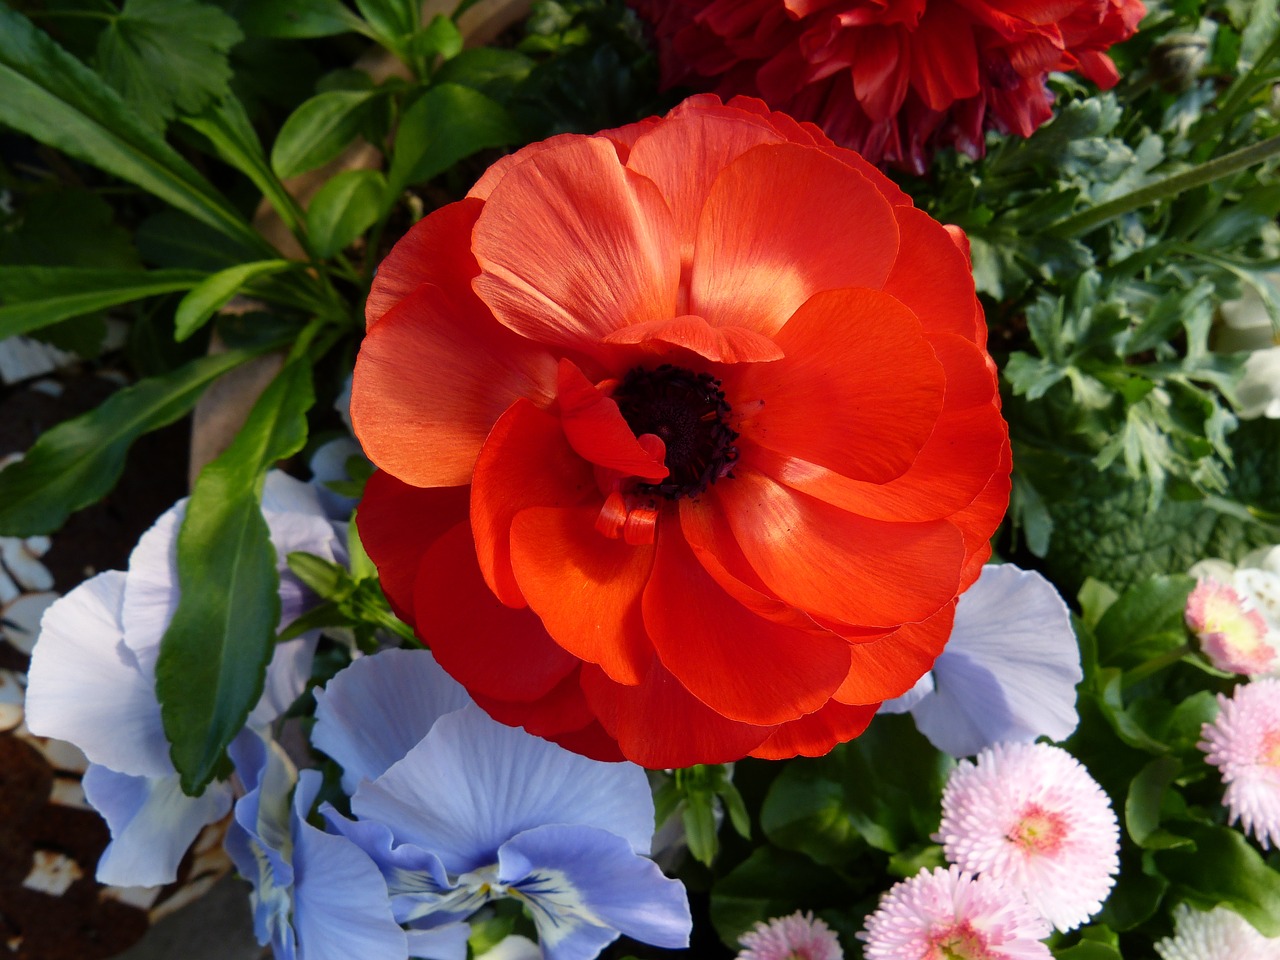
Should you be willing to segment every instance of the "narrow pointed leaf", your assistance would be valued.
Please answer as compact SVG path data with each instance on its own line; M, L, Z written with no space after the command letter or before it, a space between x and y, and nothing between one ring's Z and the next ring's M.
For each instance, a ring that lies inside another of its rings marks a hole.
M191 290L178 305L175 315L175 340L184 341L209 320L213 314L255 278L284 271L294 264L288 260L276 259L240 264L226 269L206 278Z
M189 270L158 270L152 271L97 268L21 266L17 267L0 267L0 339L39 329L66 319L151 296L189 289L201 282L205 276L202 272Z
M156 669L156 687L172 758L186 793L198 795L211 781L227 746L239 731L261 693L280 615L277 559L260 506L265 474L272 464L301 450L307 436L306 413L314 401L309 360L305 355L288 362L254 406L246 423L229 447L203 471L194 486L177 542L180 600L162 643Z
M60 526L70 514L100 499L110 491L121 475L128 449L140 435L167 425L189 412L201 394L217 377L252 358L256 351L231 351L196 359L166 375L145 380L116 392L95 410L62 423L43 434L23 458L0 471L0 534L21 537L50 533Z
M338 174L321 187L312 200L307 212L308 233L317 256L328 257L341 251L381 216L388 195L386 182L381 172L372 170L350 170Z
M250 250L270 249L234 207L153 130L140 120L106 82L18 13L0 5L0 124L9 126L63 152L132 183L236 240Z
M303 102L284 122L271 151L271 166L280 178L286 179L323 165L334 157L356 138L364 120L364 109L378 94L374 91L337 90L324 92Z

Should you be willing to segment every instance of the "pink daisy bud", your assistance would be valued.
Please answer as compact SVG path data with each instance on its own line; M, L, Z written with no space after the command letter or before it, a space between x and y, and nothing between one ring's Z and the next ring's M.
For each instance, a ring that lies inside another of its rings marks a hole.
M962 761L952 773L943 794L943 815L938 836L947 859L963 870L989 877L1022 894L1042 916L1063 932L1075 928L1095 913L1109 894L1118 870L1119 825L1106 794L1076 759L1061 748L1039 743L998 745L979 754L975 762Z
M742 935L738 941L744 949L738 954L737 960L844 960L837 936L824 921L808 913L797 912L788 916L757 923L754 929Z
M1155 950L1163 960L1273 960L1280 955L1280 940L1266 938L1240 915L1224 907L1218 907L1208 912L1195 910L1181 903L1174 911L1175 933L1173 937L1162 939L1155 944Z
M1240 822L1245 832L1252 835L1267 849L1273 844L1280 846L1280 679L1262 679L1237 686L1231 698L1218 695L1220 711L1217 719L1202 726L1199 748L1205 752L1207 762L1219 769L1226 788L1222 801L1229 811L1231 824Z
M867 918L865 931L857 936L866 942L865 960L919 960L937 958L957 958L961 960L1049 960L1051 953L1042 940L1050 933L1050 925L1014 890L991 877L976 877L953 866L948 869L925 870L891 888L882 899L877 910Z
M1234 588L1211 578L1199 580L1188 598L1185 613L1186 624L1198 637L1202 650L1216 668L1233 673L1252 675L1263 674L1273 668L1277 653L1267 641L1267 625L1262 615L1248 604Z

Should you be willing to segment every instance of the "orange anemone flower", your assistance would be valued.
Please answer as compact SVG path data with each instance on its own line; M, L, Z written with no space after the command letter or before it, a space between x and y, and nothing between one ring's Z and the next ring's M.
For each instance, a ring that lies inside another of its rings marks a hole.
M351 411L356 433L377 467L359 511L359 528L394 608L490 715L588 755L658 767L819 754L863 731L880 701L904 693L930 667L949 635L957 596L977 578L1009 496L1010 448L962 234L931 219L863 158L755 100L700 96L667 115L592 136L564 135L528 147L494 164L466 198L423 218L384 260L368 300L368 330L355 369Z

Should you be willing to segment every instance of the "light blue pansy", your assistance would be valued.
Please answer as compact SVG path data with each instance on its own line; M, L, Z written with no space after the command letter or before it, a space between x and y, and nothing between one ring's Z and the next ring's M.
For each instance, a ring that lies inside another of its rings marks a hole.
M357 662L332 680L323 694L314 737L357 783L351 802L352 820L322 806L330 827L360 846L382 869L397 920L418 931L458 921L492 899L510 896L523 902L536 924L543 954L552 960L590 960L621 934L663 947L686 947L691 923L685 891L646 857L653 832L653 805L645 771L632 764L596 762L494 721L470 702L430 720L422 709L405 724L361 704L411 702L424 683L451 686L427 651L389 651ZM381 722L395 727L387 739L403 746L425 722L427 727L394 763L383 753L372 763L358 745L378 738Z
M186 501L182 500L158 519L131 553L128 572L111 571L96 576L58 600L46 611L32 656L26 703L28 727L35 733L68 741L80 748L91 764L85 776L86 797L105 817L113 838L99 863L97 877L101 882L129 886L152 886L172 882L183 854L202 827L224 817L233 797L227 783L213 783L201 797L188 797L178 788L155 692L155 666L162 638L178 602L175 559L176 539ZM282 568L288 551L306 550L336 561L343 557L343 542L310 486L273 471L264 488L264 513ZM270 724L305 688L316 639L303 637L277 645L267 673L263 695L250 717L250 724ZM302 613L310 599L295 578L282 571L282 624Z
M989 747L1002 742L1031 742L1042 736L1057 741L1067 738L1077 725L1076 686L1082 678L1079 649L1067 607L1055 588L1042 575L1007 564L985 566L977 582L959 598L952 635L933 667L906 695L882 704L881 712L894 713L911 712L920 731L939 749L954 757L972 756Z

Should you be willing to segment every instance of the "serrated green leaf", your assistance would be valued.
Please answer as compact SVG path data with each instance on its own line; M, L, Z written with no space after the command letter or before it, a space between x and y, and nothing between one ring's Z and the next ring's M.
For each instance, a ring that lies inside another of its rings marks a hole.
M444 83L432 87L404 113L396 139L389 176L392 194L398 194L409 184L430 180L464 158L482 149L504 146L519 141L520 133L507 111L495 101L477 91L451 83Z
M105 82L18 13L0 5L0 122L74 157L136 185L243 244L250 250L271 250L265 240L251 228L240 213L134 113Z
M356 139L365 118L365 110L371 106L379 95L376 91L337 90L321 93L303 102L283 123L271 152L271 165L277 176L286 179L323 165Z
M69 514L102 498L118 481L128 449L141 434L163 427L189 412L200 395L213 380L256 355L248 351L233 351L196 359L169 374L144 381L116 392L95 410L60 424L43 434L23 458L0 471L0 534L22 537L49 533L60 527Z
M126 0L119 14L111 17L98 39L97 55L99 72L145 122L158 129L178 113L197 113L228 94L232 72L228 59L229 50L244 37L235 21L220 9L196 0Z
M334 35L346 32L365 32L365 24L339 0L246 0L235 7L234 12L245 32L252 36L275 38L307 39Z
M294 261L275 259L241 264L230 267L204 279L189 292L178 305L175 314L175 339L180 342L185 340L209 320L213 314L254 279L284 271L294 266Z
M341 251L380 218L386 206L388 194L386 179L379 170L350 170L338 174L324 184L312 199L307 211L308 236L315 253L321 257L329 257Z
M25 267L0 267L0 339L37 330L66 319L151 296L191 289L206 277L202 272L182 270L124 270L74 267Z
M1211 905L1224 904L1239 913L1267 937L1280 936L1280 872L1270 868L1259 853L1239 831L1224 827L1188 822L1175 826L1178 831L1194 842L1194 851L1184 847L1157 852L1154 860L1163 875L1193 896Z
M304 354L289 361L254 405L246 423L228 448L201 472L191 493L177 540L179 603L162 641L156 668L156 689L171 755L185 793L198 796L213 778L225 751L260 695L281 613L276 555L261 509L261 493L267 470L274 463L301 450L306 440L306 413L314 402L309 359Z

